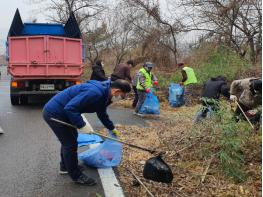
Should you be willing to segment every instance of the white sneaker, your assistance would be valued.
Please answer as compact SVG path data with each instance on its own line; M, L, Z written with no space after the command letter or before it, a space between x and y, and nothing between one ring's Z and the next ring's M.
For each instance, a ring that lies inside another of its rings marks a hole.
M61 167L60 166L59 174L64 175L64 174L68 174L68 172L65 168Z
M68 171L59 170L59 174L64 175L64 174L68 174Z
M135 113L137 112L133 113L138 116L143 117L144 115L145 114L139 113Z
M60 167L59 174L64 175L64 174L68 174L68 171L64 168ZM78 164L78 169L79 167L80 171L84 171L85 169L83 166L79 165Z

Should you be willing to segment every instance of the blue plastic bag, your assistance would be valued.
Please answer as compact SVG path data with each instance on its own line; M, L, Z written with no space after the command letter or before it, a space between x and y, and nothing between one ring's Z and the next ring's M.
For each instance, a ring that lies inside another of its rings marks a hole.
M78 147L84 146L86 145L98 143L103 142L103 140L100 136L93 134L79 133L78 136L77 140L78 144Z
M160 106L157 96L153 94L153 93L152 89L151 92L147 94L146 93L146 98L142 106L139 111L139 113L144 114L154 114L159 115L160 113Z
M122 157L122 144L118 142L112 140L106 139L105 141L96 147L83 152L78 155L79 159L83 161L85 165L92 167L100 168L104 168L117 166L120 164ZM114 138L117 138L112 135L113 134L109 135Z
M185 104L184 95L184 88L179 84L171 83L169 89L169 102L170 106L175 107L179 107Z

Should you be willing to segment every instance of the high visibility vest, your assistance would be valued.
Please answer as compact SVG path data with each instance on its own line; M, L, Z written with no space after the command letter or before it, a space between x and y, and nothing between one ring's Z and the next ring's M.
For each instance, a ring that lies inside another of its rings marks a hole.
M143 84L147 87L145 88L151 88L152 84L152 75L151 71L150 73L145 70L145 68L141 68L139 71L145 78L145 84ZM137 88L139 90L145 90L143 86L142 87L138 78L136 89Z
M196 77L193 69L189 67L185 67L182 69L186 72L187 78L187 79L184 83L185 87L186 86L190 84L194 84L197 83L197 79Z

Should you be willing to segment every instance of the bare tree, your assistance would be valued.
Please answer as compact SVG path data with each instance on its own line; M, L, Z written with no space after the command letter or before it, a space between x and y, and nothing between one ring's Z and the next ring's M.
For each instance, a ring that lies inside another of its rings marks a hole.
M86 45L86 56L92 65L98 58L101 46L101 44L105 38L105 25L101 22L100 18L102 13L106 10L107 6L106 4L106 0L52 0L46 1L48 0L42 0L42 2L45 2L44 7L48 14L47 15L50 21L60 23L66 23L71 13L73 12L79 25L82 34L84 47ZM40 4L40 0L31 0L31 3Z
M207 1L199 0L168 0L162 1L162 6L165 1L168 8L162 9L159 0L116 0L116 4L112 3L113 9L109 9L106 4L107 0L51 0L47 7L53 14L49 17L53 21L64 23L67 19L70 12L74 12L82 31L84 42L88 47L88 59L92 64L100 55L100 51L108 48L116 56L116 65L133 50L141 49L140 59L169 59L173 63L162 63L168 65L177 64L181 49L180 40L181 36L194 31L203 32L200 41L208 40L212 40L232 48L242 57L247 57L248 53L252 62L256 62L261 54L262 48L262 4L260 0L211 0Z
M108 27L107 25L107 30L109 37L109 46L115 56L115 65L119 64L124 58L131 50L136 44L133 41L132 37L133 31L132 26L127 19L127 15L124 8L122 3L118 3L112 10L111 9L107 15L107 21Z
M90 21L89 22L105 10L104 1L96 0L51 0L52 4L50 4L49 9L51 13L56 13L48 17L53 21L56 22L60 22L65 23L67 20L72 11L75 15L77 20L80 26L80 29L83 30L86 28L87 21Z
M240 55L242 58L248 50L250 53L250 59L252 62L256 62L258 56L261 52L262 45L261 42L262 20L262 4L260 0L230 0L226 1L222 0L211 0L207 1L197 0L188 0L182 1L181 5L187 10L188 19L191 18L191 22L184 31L200 30L209 32L209 37L213 37L218 38L220 42L222 42L231 47L235 49Z
M83 37L82 38L86 44L86 56L92 65L93 64L99 59L101 55L101 51L106 50L104 49L108 48L108 44L109 36L107 32L107 25L104 23L99 24L99 22L95 23L94 24L94 28L93 26L92 30L89 30L83 33Z
M164 46L170 51L172 52L174 60L174 63L177 64L178 52L177 44L177 40L176 38L177 34L181 32L182 27L182 23L178 20L176 18L173 20L167 20L161 15L159 1L149 0L125 0L129 6L135 8L144 12L151 18L155 21L154 28L151 25L150 29L155 31L161 36L157 36L159 37L158 42ZM143 30L147 33L152 33L152 31L147 31L141 24L134 22L133 22L139 29Z
M102 13L106 8L105 4L106 0L47 0L41 0L43 1L37 0L32 0L29 2L35 4L44 3L40 5L45 6L40 9L40 11L46 10L45 11L46 15L50 21L59 23L63 23L65 24L70 15L71 12L73 12L75 16L80 27L81 31L83 31L87 28L87 24Z

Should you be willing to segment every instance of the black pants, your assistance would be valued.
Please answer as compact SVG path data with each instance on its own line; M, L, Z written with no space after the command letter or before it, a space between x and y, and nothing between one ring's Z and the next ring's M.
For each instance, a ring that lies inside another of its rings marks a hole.
M238 105L237 107L234 114L234 118L237 123L240 119L245 119L245 118L240 108L241 107L243 111L246 112L251 109L247 107L246 106L239 102L237 103L241 106L240 107Z
M133 86L134 93L134 97L133 104L132 103L133 108L135 108L137 104L138 100L138 94L136 86Z
M201 103L202 105L200 110L198 111L194 120L194 124L195 123L199 122L204 119L208 116L209 117L213 117L211 116L215 114L215 112L216 112L220 109L219 104L219 102L218 101L214 99L211 99L203 97L201 99Z
M246 111L250 110L250 108L245 106L246 105L241 104L243 103L238 102L238 103L244 112L248 112ZM243 114L240 108L239 107L238 105L235 112L236 117L237 116L242 115L243 117Z
M136 113L140 113L139 112L146 98L147 93L144 91L139 90L137 91L138 95L138 100L135 110Z
M61 151L60 156L61 154L61 161L60 163L61 167L67 169L68 173L73 180L79 179L78 178L81 174L81 172L78 167L78 163L77 150L78 146L77 141L78 134L77 130L60 124L55 122L49 119L52 118L61 119L61 118L50 113L46 111L43 111L43 118L53 131L57 137L61 144Z

